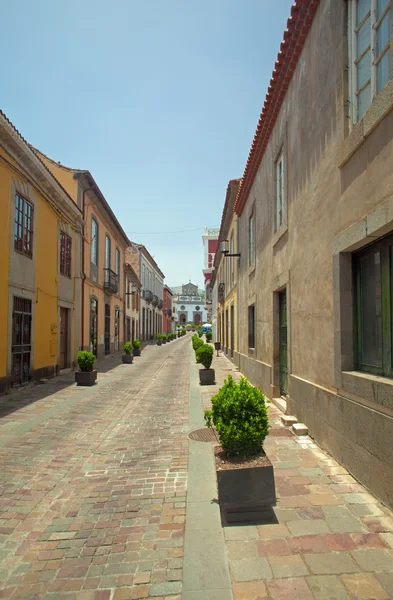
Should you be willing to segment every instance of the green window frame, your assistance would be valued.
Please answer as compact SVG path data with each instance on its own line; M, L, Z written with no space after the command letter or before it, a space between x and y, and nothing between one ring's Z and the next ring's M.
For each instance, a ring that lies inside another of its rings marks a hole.
M354 255L355 323L356 335L354 336L355 342L355 364L357 370L387 377L393 377L393 349L392 345L393 339L393 235L390 235L374 243Z

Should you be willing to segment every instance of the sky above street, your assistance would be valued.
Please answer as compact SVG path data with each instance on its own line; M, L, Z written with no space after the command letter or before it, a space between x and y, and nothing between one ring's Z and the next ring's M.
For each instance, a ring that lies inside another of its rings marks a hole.
M242 175L292 3L288 0L89 0L4 0L1 4L1 22L0 51L3 58L0 88L0 107L27 140L46 154L67 166L90 170L130 239L146 245L164 273L168 284L176 286L191 281L203 286L203 226L219 227L228 181Z

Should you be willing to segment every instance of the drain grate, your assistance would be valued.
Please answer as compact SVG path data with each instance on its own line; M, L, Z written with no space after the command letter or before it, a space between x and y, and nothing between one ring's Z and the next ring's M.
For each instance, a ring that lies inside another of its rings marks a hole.
M208 442L210 443L219 441L217 434L215 430L211 428L201 428L190 432L188 437L193 440L203 442Z

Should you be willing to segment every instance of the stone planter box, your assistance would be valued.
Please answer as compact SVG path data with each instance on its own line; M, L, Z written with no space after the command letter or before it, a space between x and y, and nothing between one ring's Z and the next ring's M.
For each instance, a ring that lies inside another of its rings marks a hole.
M269 521L274 515L272 508L276 503L276 498L274 474L273 467L269 461L269 465L223 470L217 471L218 495L221 512L227 523L238 522L261 521Z
M122 363L127 364L132 364L133 362L133 354L123 354L122 357Z
M140 348L136 349L138 348L133 348L133 356L137 356L137 357L141 356L141 350Z
M199 372L200 384L203 385L214 385L215 383L215 370L213 369L200 369Z
M161 346L162 344L162 340L158 340L157 343L158 346Z
M75 372L75 380L78 386L91 386L95 384L97 377L97 370L87 371L80 371L80 370Z

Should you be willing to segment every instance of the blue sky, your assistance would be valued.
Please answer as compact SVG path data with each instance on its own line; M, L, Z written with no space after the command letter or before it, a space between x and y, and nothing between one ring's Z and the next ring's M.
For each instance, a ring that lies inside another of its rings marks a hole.
M66 165L90 170L130 238L147 246L164 272L168 285L179 285L190 280L201 285L203 263L202 230L204 226L219 226L228 181L242 175L292 2L288 0L44 0L14 0L2 4L0 48L3 57L0 89L1 107L26 139L45 153ZM197 231L157 235L150 232L169 232L192 229Z

